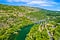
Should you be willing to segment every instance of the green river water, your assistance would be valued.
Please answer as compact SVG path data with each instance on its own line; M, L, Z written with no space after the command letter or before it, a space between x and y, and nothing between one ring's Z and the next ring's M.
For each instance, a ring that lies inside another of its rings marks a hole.
M31 28L34 24L30 24L32 25L29 25L21 29L22 30L18 32L20 33L16 36L14 40L25 40L26 36L29 32Z

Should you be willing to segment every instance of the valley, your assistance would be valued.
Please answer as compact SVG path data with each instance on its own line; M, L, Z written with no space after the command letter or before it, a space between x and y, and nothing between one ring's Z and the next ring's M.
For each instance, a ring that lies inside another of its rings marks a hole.
M24 6L12 6L0 4L0 40L60 40L60 11L53 11L39 8Z

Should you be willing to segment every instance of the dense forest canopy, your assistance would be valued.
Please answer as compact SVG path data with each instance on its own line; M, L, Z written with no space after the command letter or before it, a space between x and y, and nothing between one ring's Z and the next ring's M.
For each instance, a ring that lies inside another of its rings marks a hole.
M60 40L60 11L53 11L39 8L24 6L11 6L0 4L0 40Z

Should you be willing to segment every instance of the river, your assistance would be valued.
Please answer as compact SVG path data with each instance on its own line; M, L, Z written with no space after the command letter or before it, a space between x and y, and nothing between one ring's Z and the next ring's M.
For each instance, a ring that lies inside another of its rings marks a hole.
M29 33L31 28L34 24L30 24L32 25L29 25L21 29L22 30L18 32L20 33L15 37L15 40L25 40L26 35Z
M18 32L18 35L16 35L14 40L25 40L26 36L30 31L30 30L33 26L34 24L33 24L29 24L31 25L28 25L21 29L22 30ZM50 33L47 31L48 35L50 36L50 40L53 40L53 38L52 38ZM38 22L36 23L35 24L40 24L39 22Z

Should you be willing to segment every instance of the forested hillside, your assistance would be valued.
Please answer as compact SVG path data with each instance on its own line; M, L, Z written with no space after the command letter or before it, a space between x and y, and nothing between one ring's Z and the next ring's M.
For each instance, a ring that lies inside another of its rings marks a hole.
M0 4L0 40L60 40L60 11L53 11L39 8L34 7L22 6L12 6Z

